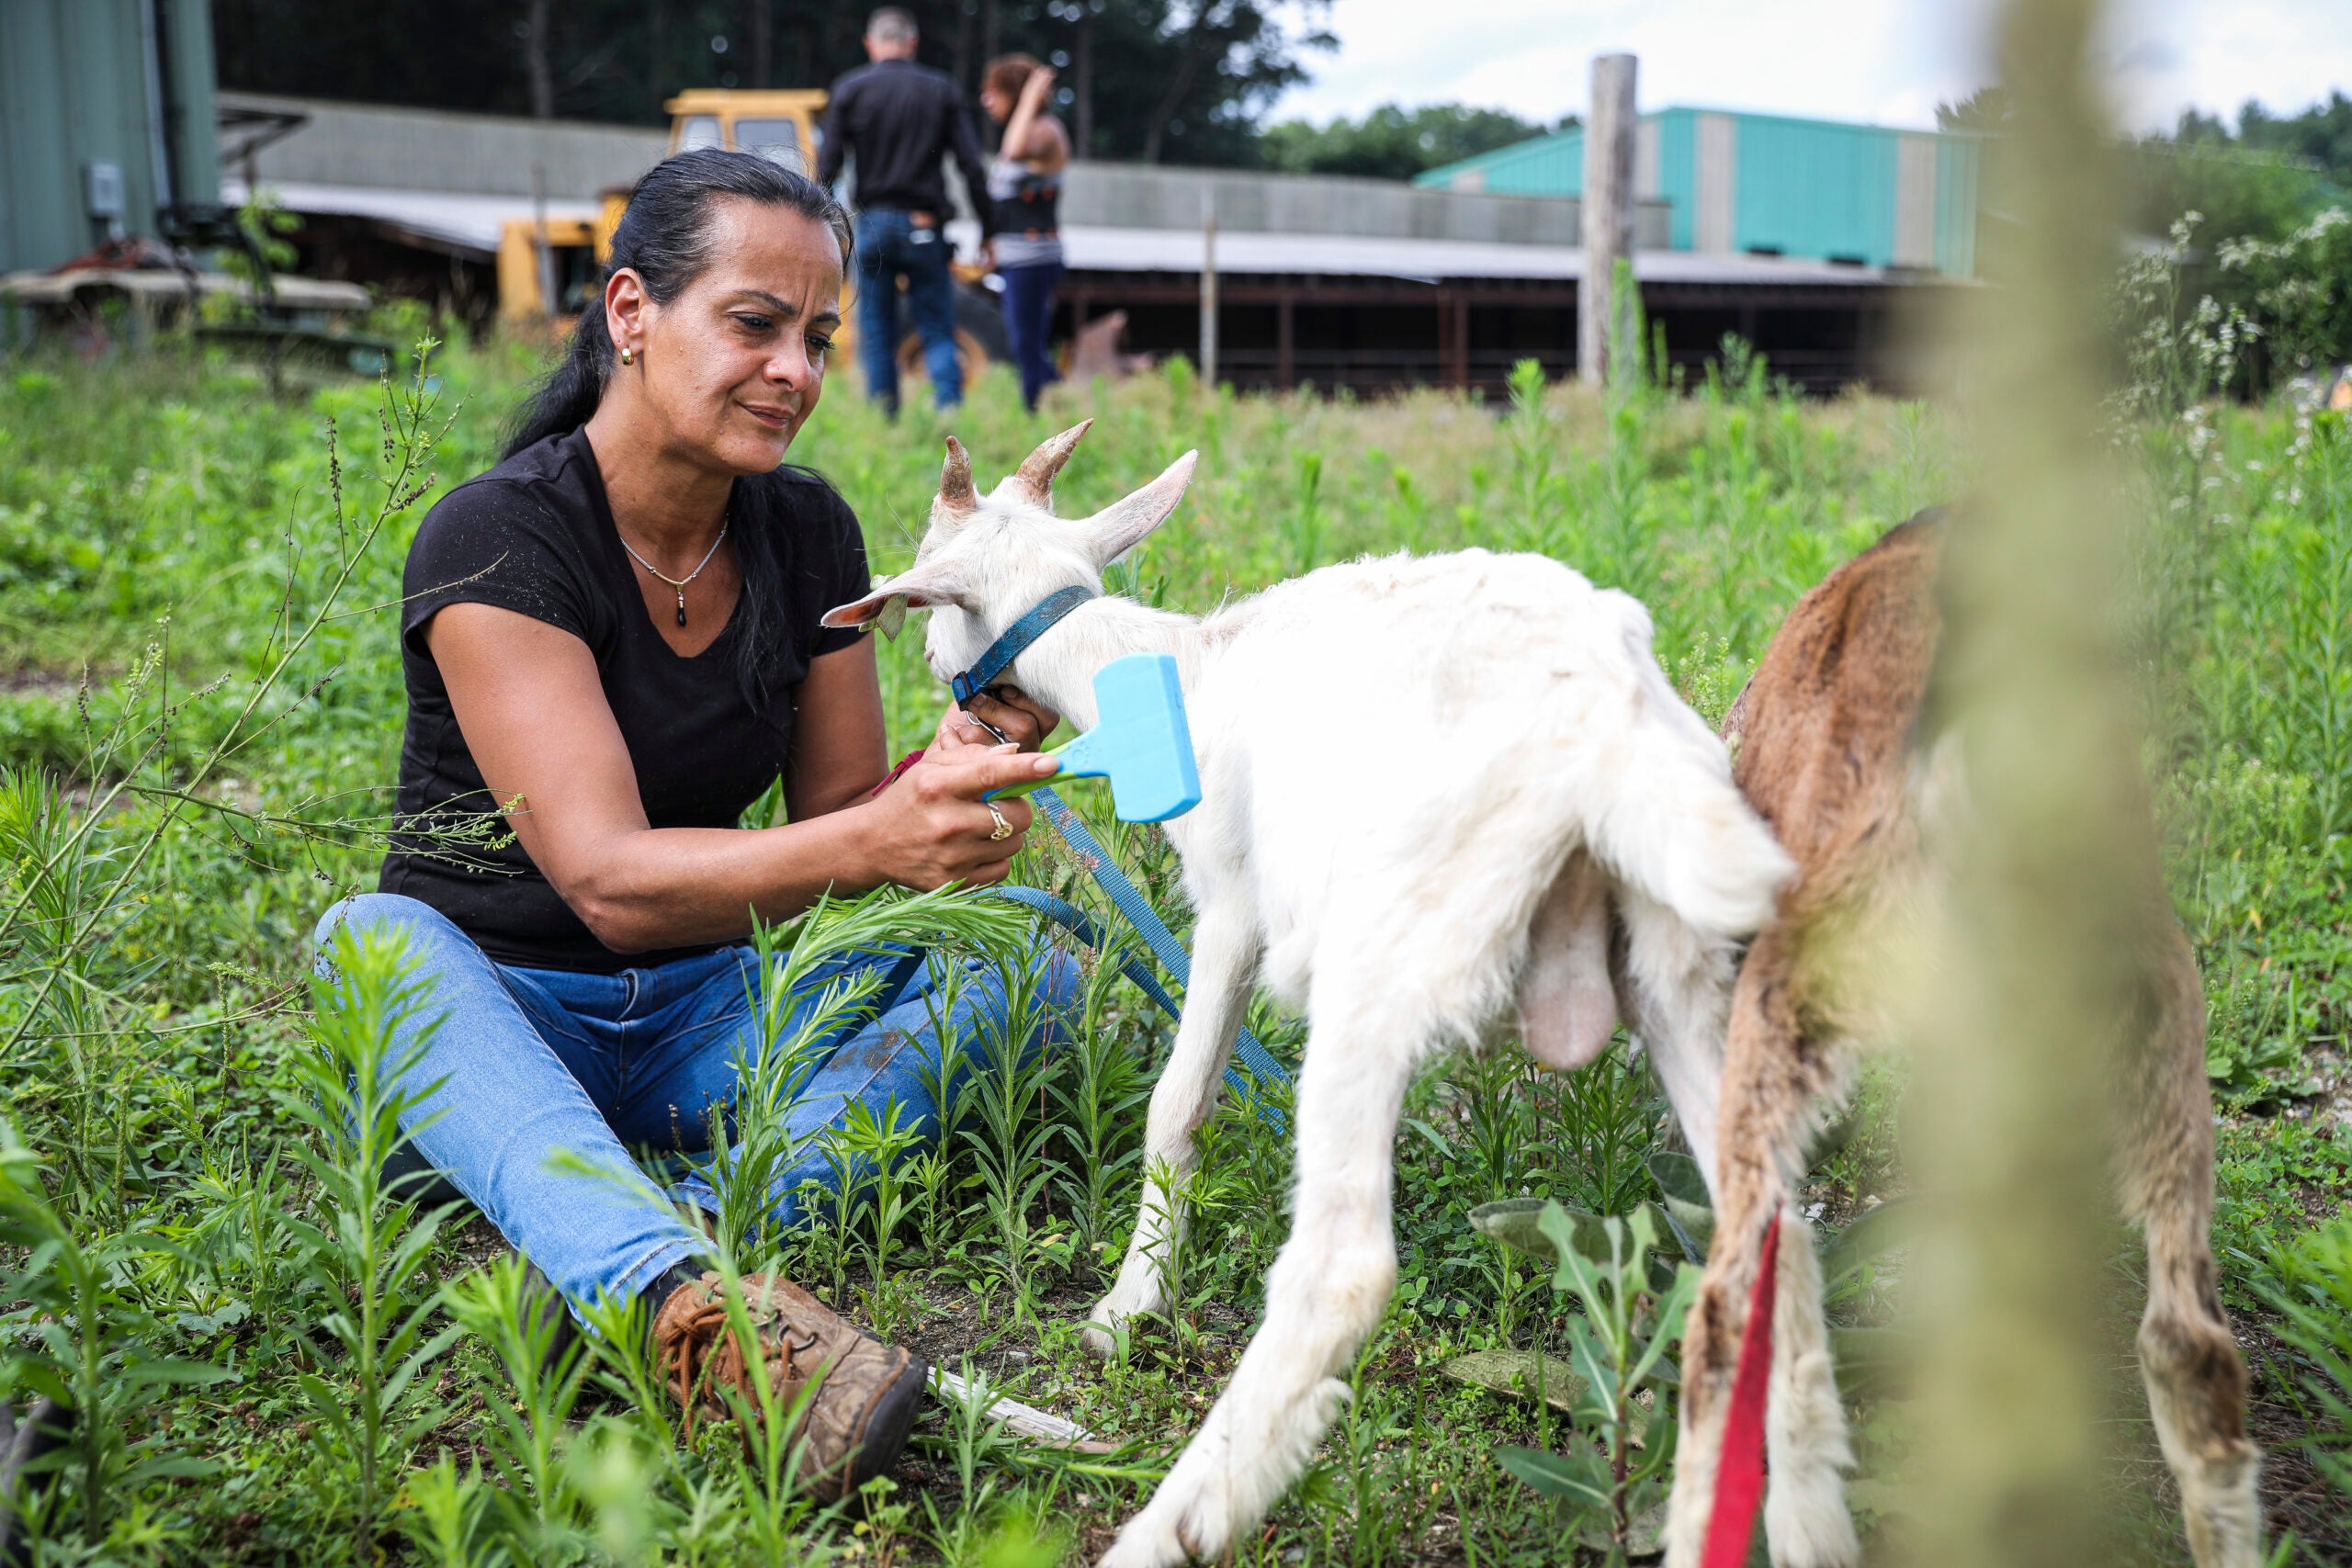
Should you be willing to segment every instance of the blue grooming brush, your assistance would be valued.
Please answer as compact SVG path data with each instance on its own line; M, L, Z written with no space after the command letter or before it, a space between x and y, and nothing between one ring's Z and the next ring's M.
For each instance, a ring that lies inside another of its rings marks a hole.
M1180 816L1197 806L1202 796L1176 662L1164 652L1125 655L1104 666L1093 679L1099 720L1093 728L1046 754L1060 763L1057 773L990 792L988 800L1021 795L1063 777L1104 777L1110 781L1116 817L1133 822L1158 822Z

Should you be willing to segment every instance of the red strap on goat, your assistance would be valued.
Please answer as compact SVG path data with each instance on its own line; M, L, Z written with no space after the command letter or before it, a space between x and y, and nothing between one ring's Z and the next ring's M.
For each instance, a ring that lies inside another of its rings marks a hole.
M1754 1285L1718 1458L1714 1500L1702 1558L1702 1568L1741 1568L1747 1558L1765 1478L1765 1422L1773 1350L1773 1325L1781 1214L1776 1207L1766 1235L1758 1276Z

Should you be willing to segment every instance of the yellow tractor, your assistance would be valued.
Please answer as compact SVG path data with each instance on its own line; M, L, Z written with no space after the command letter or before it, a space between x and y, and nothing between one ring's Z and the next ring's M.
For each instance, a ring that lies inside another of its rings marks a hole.
M668 153L715 147L758 152L794 171L813 177L817 167L817 133L829 96L824 91L808 89L775 90L691 89L664 103L673 118Z
M503 227L497 270L501 317L511 328L554 321L563 327L594 299L628 195L625 187L605 191L594 219L509 219ZM664 103L673 117L667 153L717 147L757 152L812 178L817 168L818 133L828 96L823 90L689 89ZM981 284L984 267L957 265L956 343L967 386L995 359L1008 355L997 306ZM854 277L842 305L848 319L836 339L835 365L855 363ZM902 377L920 378L925 373L920 340L910 330L902 334L899 354Z

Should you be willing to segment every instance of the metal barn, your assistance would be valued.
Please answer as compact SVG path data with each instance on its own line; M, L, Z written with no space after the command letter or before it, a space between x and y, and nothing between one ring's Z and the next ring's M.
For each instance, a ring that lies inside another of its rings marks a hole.
M1413 187L1400 182L1080 162L1070 166L1061 211L1068 262L1054 336L1070 341L1115 312L1125 320L1111 334L1130 355L1194 355L1200 346L1204 270L1215 262L1219 378L1242 388L1378 391L1419 384L1500 391L1515 361L1533 357L1555 377L1574 368L1577 282L1584 265L1578 198ZM226 191L235 200L257 184L305 219L294 238L307 271L421 296L486 326L502 228L540 209L532 170L541 170L549 220L591 218L601 187L627 183L664 152L661 131L226 94L225 112L283 118L295 129L233 163ZM1634 266L1657 338L1645 343L1695 376L1732 333L1765 353L1774 371L1824 392L1855 381L1913 385L1897 318L1939 277L1930 273L1793 256L1698 254L1675 243L1673 203L1653 198L1638 204ZM960 245L977 243L978 225L966 219L948 228Z
M6 0L0 6L0 271L52 268L110 239L154 237L163 232L165 209L218 201L213 60L208 0Z
M1915 269L1962 279L1975 276L1981 139L1975 136L1691 107L1672 107L1639 117L1635 145L1635 194L1669 206L1668 243L1673 250L1714 255L1782 256L1874 267ZM1431 170L1413 182L1426 188L1529 197L1577 197L1582 191L1584 136L1572 129Z

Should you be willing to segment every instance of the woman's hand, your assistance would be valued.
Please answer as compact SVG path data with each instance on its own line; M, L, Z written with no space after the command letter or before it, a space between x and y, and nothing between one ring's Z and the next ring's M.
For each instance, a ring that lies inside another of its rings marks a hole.
M1033 71L1023 85L1002 137L1000 149L1003 156L1035 167L1040 158L1050 160L1050 167L1039 168L1037 172L1051 173L1067 161L1057 138L1050 132L1050 123L1045 120L1045 106L1056 77L1052 69L1041 66Z
M975 746L993 748L1001 742L974 718L984 719L1023 752L1035 751L1059 723L1059 716L1015 686L998 686L976 694L970 713L961 706L951 706L938 727L931 750L937 752Z
M1033 817L1025 800L982 801L986 792L1029 781L1054 771L1046 760L1003 746L957 745L932 750L862 812L871 814L869 843L876 866L884 880L925 892L952 883L979 886L1003 881Z

